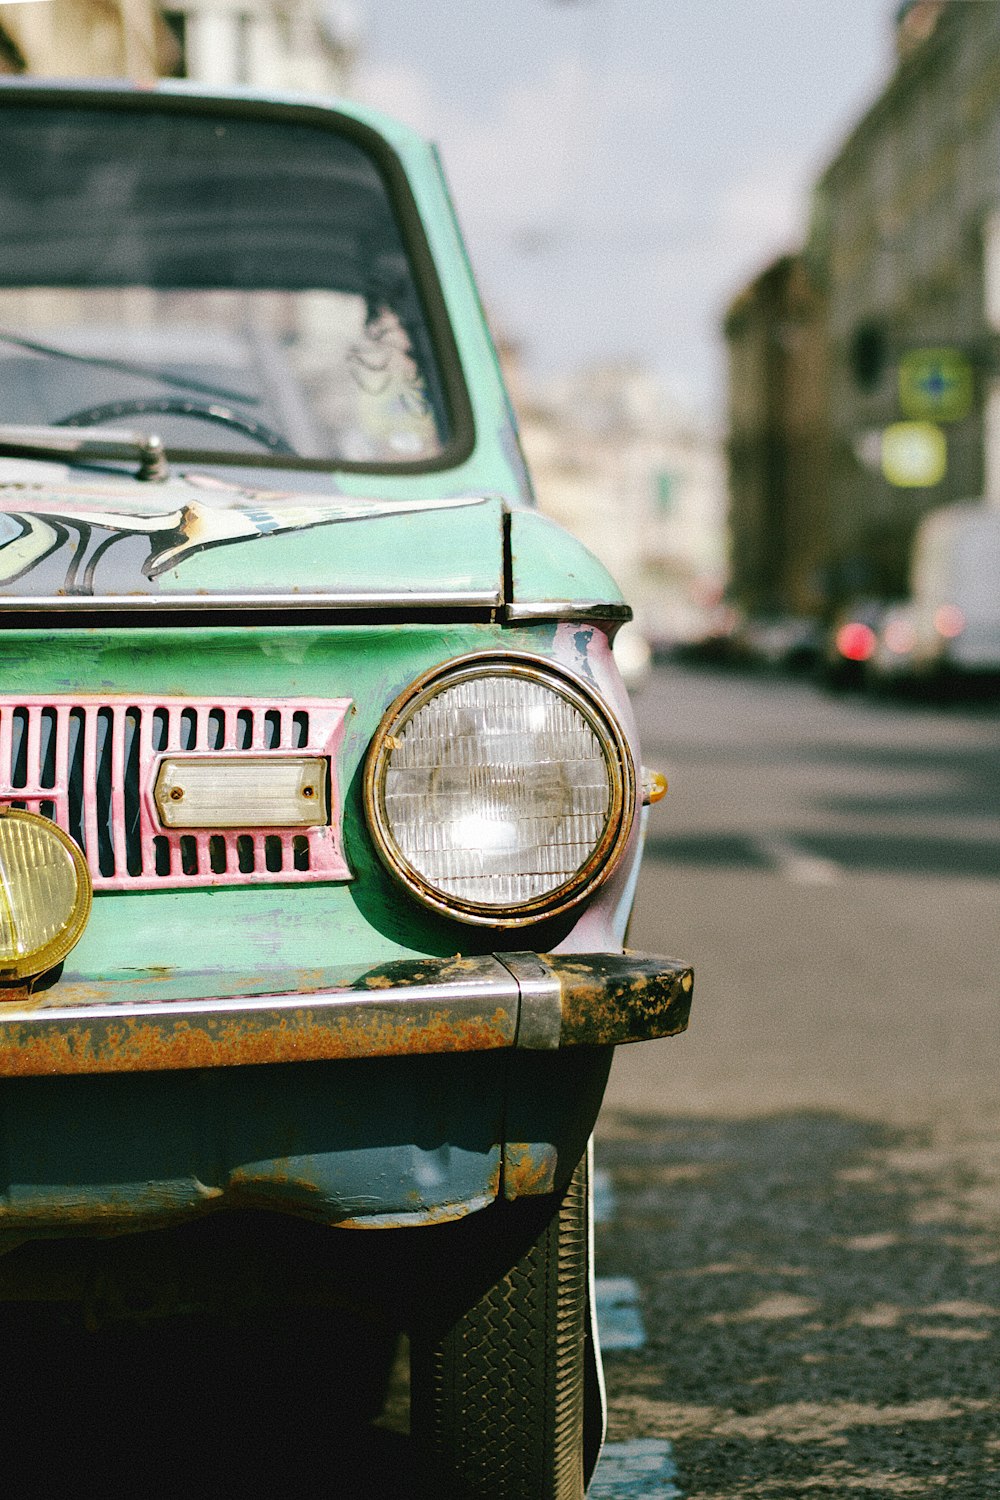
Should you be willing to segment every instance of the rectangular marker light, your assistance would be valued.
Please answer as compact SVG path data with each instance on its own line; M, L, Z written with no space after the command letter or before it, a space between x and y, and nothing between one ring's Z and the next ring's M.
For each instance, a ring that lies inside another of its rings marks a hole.
M276 755L258 756L216 754L210 757L165 758L160 765L153 794L161 824L169 829L313 827L328 823L326 758Z

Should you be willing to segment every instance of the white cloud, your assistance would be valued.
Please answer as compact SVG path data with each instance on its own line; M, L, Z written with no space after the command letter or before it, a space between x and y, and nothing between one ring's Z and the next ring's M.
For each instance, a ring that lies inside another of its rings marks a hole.
M571 52L554 57L542 73L510 82L472 113L435 93L428 77L412 67L360 67L353 93L362 101L397 116L439 143L463 221L471 233L500 232L512 239L548 232L567 219L587 221L595 217L588 203L605 138L627 116L640 115L648 132L651 115L662 110L670 95L660 74L620 64L603 72L594 69Z
M402 64L389 64L380 66L363 66L358 69L351 92L359 102L392 115L423 134L435 137L438 111L429 79L415 67Z
M744 263L757 261L795 246L803 237L806 226L807 198L807 173L800 159L782 154L755 168L723 191L719 205L719 221L721 234L736 245L745 245L745 252L736 258Z

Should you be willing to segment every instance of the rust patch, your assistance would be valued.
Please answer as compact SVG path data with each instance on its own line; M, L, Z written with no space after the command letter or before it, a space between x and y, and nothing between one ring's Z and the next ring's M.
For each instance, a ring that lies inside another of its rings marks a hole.
M504 1147L503 1177L504 1195L509 1201L524 1196L534 1196L554 1191L558 1157L556 1149L548 1144L509 1142Z
M220 1190L184 1197L165 1189L137 1196L134 1201L54 1198L35 1204L0 1205L0 1229L8 1223L20 1233L28 1236L40 1232L47 1234L54 1231L98 1237L110 1236L125 1231L165 1227L182 1219L194 1218L219 1206Z
M35 993L37 983L39 976L30 976L21 980L9 976L0 979L0 1015L7 1008L32 1008L40 1004L41 994Z
M229 1188L233 1196L260 1193L268 1197L273 1197L276 1190L286 1190L307 1196L320 1195L324 1190L315 1182L306 1178L296 1176L276 1165L270 1173L255 1173L237 1169L230 1175Z
M279 1014L263 1012L243 1016L221 1015L144 1020L140 1017L73 1023L62 1021L10 1021L0 1029L0 1076L21 1076L171 1070L298 1061L482 1051L509 1047L513 1040L513 1017L501 1006L488 1015L456 1015L447 1009L419 1010L402 1004L377 1008L358 1006L322 1013L305 1008Z
M689 966L673 961L636 954L620 955L548 955L545 960L553 967L561 983L562 1027L559 1041L562 1046L619 1044L677 1034L687 1028L694 977Z

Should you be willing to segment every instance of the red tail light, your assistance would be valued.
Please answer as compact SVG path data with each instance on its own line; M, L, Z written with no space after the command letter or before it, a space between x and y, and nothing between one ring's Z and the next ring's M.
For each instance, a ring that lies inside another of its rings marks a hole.
M966 624L965 617L961 609L952 604L946 604L941 606L935 611L933 619L934 626L939 635L946 639L954 639L964 631Z
M870 659L876 647L876 635L870 626L860 622L852 621L841 626L836 633L835 642L837 651L848 661L857 662L864 662Z

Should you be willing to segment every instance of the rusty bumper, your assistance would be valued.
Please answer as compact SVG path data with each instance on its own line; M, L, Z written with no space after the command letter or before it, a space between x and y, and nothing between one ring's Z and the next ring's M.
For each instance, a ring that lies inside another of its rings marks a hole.
M693 979L691 967L674 960L639 954L556 954L508 953L446 959L401 960L351 974L335 971L282 976L275 982L202 976L143 973L110 981L65 981L42 993L8 993L0 999L0 1076L118 1073L316 1060L475 1052L511 1048L539 1052L571 1047L612 1045L677 1034L687 1026Z

